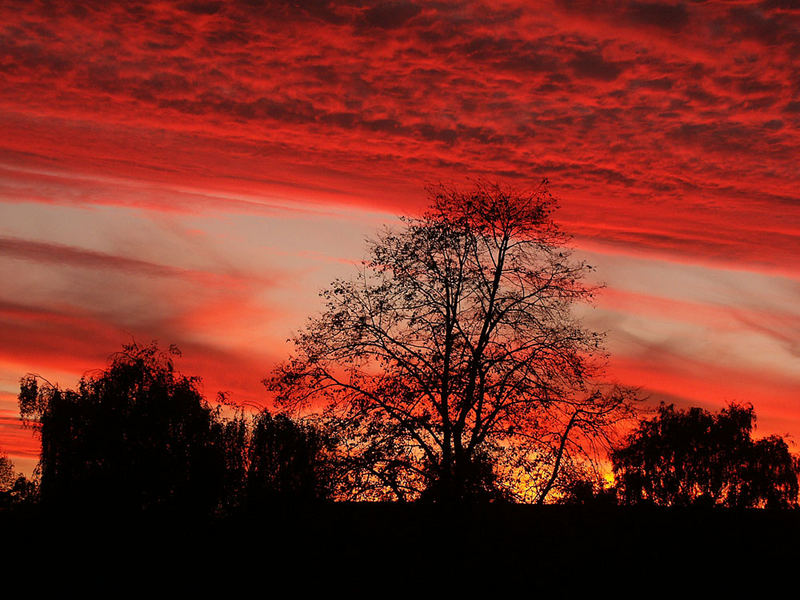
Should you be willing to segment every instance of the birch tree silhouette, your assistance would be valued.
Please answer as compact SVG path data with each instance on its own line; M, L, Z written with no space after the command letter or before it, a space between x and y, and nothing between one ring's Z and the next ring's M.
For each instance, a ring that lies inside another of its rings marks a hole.
M753 406L733 403L715 414L696 407L683 410L661 403L654 418L641 421L638 426L611 455L620 498L624 504L650 503L675 506L698 505L719 505L738 508L753 507L785 508L797 506L800 459L792 455L784 438L774 435L754 441L751 436L756 420Z

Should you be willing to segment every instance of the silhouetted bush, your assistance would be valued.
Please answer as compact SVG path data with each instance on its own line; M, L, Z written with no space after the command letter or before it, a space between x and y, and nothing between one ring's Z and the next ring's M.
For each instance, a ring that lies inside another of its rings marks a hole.
M587 479L577 479L566 486L565 485L564 495L558 500L558 504L572 506L590 506L594 507L603 506L613 506L617 504L616 492L615 488L604 485L600 486L597 482Z
M213 413L212 437L215 448L214 456L221 462L215 468L221 474L221 478L218 482L219 490L217 494L219 498L218 510L225 515L234 512L242 507L245 501L245 491L248 463L248 446L250 438L250 424L242 410L237 408L232 418L223 418L222 413L222 404ZM228 404L224 396L220 394L220 401Z
M476 455L466 466L462 466L463 472L461 476L462 484L458 495L450 499L460 504L479 504L489 502L513 502L513 495L498 484L498 479L491 460L487 455ZM424 503L437 502L450 491L442 490L442 486L449 483L439 478L432 478L419 497L419 501Z

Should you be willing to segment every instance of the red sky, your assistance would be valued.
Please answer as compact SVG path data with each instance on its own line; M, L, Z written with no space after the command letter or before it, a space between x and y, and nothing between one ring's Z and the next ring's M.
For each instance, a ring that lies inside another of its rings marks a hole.
M399 214L413 214L425 205L424 184L487 177L526 187L546 176L562 205L558 218L609 288L585 315L587 324L609 332L610 375L657 399L716 408L731 400L751 401L760 417L759 432L800 435L800 301L800 11L793 0L671 3L562 0L551 2L214 2L57 2L5 0L0 7L0 430L0 444L27 470L37 452L34 438L15 424L19 376L32 371L69 386L132 337L181 346L184 372L203 376L208 397L222 388L243 402L264 402L260 379L290 350L284 340L319 307L317 291L336 276L346 276L362 255L364 237Z

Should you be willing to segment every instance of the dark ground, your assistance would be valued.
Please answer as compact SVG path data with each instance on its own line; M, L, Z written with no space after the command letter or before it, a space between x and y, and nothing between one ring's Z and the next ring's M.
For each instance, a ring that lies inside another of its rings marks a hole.
M439 506L360 504L336 504L310 510L276 510L269 515L203 520L174 515L128 517L45 513L35 508L0 512L0 532L3 550L11 560L32 561L70 571L90 569L108 573L133 567L145 574L155 568L175 573L186 569L224 578L226 573L267 571L275 573L330 571L365 574L392 568L410 576L422 571L470 574L500 571L517 575L575 576L590 573L615 579L649 572L671 577L724 572L778 577L800 570L800 511L722 510L505 505L447 509Z

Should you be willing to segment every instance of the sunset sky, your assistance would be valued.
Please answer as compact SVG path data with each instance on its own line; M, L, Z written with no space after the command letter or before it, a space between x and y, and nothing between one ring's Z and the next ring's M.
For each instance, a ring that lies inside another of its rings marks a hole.
M761 434L791 434L800 444L800 6L795 0L666 3L589 1L521 2L128 1L124 2L5 0L0 9L0 446L28 473L38 452L35 437L18 427L16 397L21 376L31 371L68 387L131 339L179 345L183 372L202 376L207 397L223 389L236 401L262 405L267 396L259 381L291 350L285 340L321 307L317 292L336 276L348 276L364 253L364 238L402 214L416 215L426 204L425 185L442 182L464 185L477 176L529 188L546 176L561 205L556 217L606 287L593 308L581 311L588 326L606 331L610 379L641 388L652 404L660 400L715 409L732 400L754 404Z

